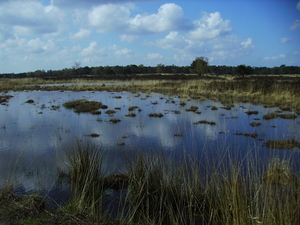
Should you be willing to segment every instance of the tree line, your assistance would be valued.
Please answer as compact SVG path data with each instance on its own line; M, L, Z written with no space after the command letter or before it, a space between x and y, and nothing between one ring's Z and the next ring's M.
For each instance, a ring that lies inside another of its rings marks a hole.
M300 67L296 66L287 66L283 65L276 67L269 68L267 67L254 67L243 65L234 66L218 65L208 65L208 59L204 57L197 57L190 66L183 66L169 65L159 64L155 66L134 65L120 66L107 66L87 67L89 66L82 67L74 66L71 68L67 68L60 70L37 70L33 72L19 73L4 73L0 74L0 77L7 78L41 77L68 77L92 75L98 76L107 75L124 75L147 74L193 74L204 75L208 74L221 75L238 75L242 76L247 75L268 75L273 74L277 75L292 74L300 74Z

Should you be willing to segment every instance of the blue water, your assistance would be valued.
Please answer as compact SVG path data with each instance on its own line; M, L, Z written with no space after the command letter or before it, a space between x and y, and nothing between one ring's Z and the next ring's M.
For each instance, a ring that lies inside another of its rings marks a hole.
M208 100L186 99L154 93L135 93L123 92L119 93L83 91L85 92L33 91L29 92L10 92L6 94L13 96L6 105L0 105L0 186L7 184L10 180L14 180L14 186L23 192L42 191L50 193L55 196L66 191L65 187L57 186L56 177L58 167L63 170L67 168L65 152L72 149L78 143L89 143L104 151L104 167L107 174L118 172L126 172L126 159L137 152L144 152L159 151L169 155L175 155L179 159L185 152L204 161L210 154L210 161L226 152L238 156L242 160L251 153L266 163L269 157L292 157L295 161L299 159L299 149L287 150L268 149L264 145L265 141L278 139L283 140L293 138L300 143L300 136L299 129L300 121L299 117L293 120L279 118L270 120L263 120L263 115L279 110L278 108L265 108L261 105L253 105L249 103L235 103L231 110L222 109L223 103ZM76 113L70 109L66 109L62 106L65 102L78 99L85 99L99 101L108 106L108 109L101 109L101 115L94 115L86 113ZM234 133L256 133L258 137L254 138L237 135ZM205 120L216 123L216 125L194 124L201 120ZM197 106L199 114L185 111L192 106ZM163 118L148 117L149 113L163 113ZM245 112L251 110L258 110L258 114L249 116ZM117 110L114 115L109 115L104 112L109 109ZM250 126L250 122L258 122L262 124L257 127ZM119 123L113 124L108 121L112 119L121 119ZM94 138L87 136L93 133L99 134L99 137ZM132 112L136 113L136 117L125 117ZM127 110L132 106L140 107L132 111ZM35 100L33 104L25 103L29 99ZM182 101L186 102L185 106L179 105ZM218 110L212 110L211 106L216 106ZM113 97L121 95L120 99Z

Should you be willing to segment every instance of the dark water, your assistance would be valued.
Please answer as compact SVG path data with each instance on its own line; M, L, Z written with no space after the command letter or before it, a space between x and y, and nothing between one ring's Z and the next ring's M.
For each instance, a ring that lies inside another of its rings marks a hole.
M265 160L271 155L288 156L299 160L299 149L287 150L273 150L265 147L264 142L270 140L284 140L292 138L299 142L300 138L299 126L300 122L299 117L293 120L279 118L270 120L263 120L263 115L280 109L277 108L265 108L260 105L254 105L247 103L237 103L229 110L223 109L224 105L222 103L209 100L181 99L176 96L167 96L160 94L131 93L125 92L120 93L98 92L55 92L31 91L33 92L11 92L6 95L14 95L5 106L0 104L0 187L10 180L15 181L14 186L22 192L29 192L40 191L45 192L55 198L62 198L66 192L66 187L57 185L57 168L65 169L68 165L64 156L65 150L73 147L78 142L89 142L104 150L105 168L107 174L126 171L125 158L138 151L160 151L170 155L175 153L179 157L185 152L200 158L204 151L211 155L219 154L220 149L239 154L241 158L252 153ZM77 114L72 110L63 108L62 104L71 100L84 99L99 101L108 106L106 110L102 109L100 115L94 115L85 113ZM235 134L241 133L258 134L257 139ZM163 113L163 118L148 117L149 113ZM198 113L185 111L192 106L198 106ZM201 120L215 123L215 125L203 124L194 124ZM114 115L109 115L104 112L109 109L117 110ZM244 112L258 110L258 114L249 116ZM108 120L120 118L121 122L114 124ZM257 127L249 126L253 122L258 122L262 124ZM93 133L101 135L95 138L86 136ZM131 112L135 113L137 117L125 117ZM127 110L132 106L140 107L132 111ZM31 98L35 103L24 103ZM212 106L216 106L218 110L213 110ZM185 107L179 104L185 102ZM116 99L115 96L122 96Z

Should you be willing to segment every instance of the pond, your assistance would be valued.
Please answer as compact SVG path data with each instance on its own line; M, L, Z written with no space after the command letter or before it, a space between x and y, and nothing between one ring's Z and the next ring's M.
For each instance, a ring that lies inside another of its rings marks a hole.
M13 180L17 191L28 193L39 191L44 192L58 202L66 195L68 188L57 184L57 169L66 169L65 150L74 147L77 143L88 142L104 150L105 171L108 175L112 173L126 172L126 159L136 152L143 152L160 151L167 155L174 155L178 158L187 153L196 157L200 160L205 160L204 151L211 156L218 155L221 149L239 155L241 160L247 155L252 154L264 161L273 156L286 157L293 157L295 161L299 160L299 149L270 149L265 146L265 142L272 140L284 140L293 139L298 142L300 141L299 127L300 123L299 116L293 119L277 118L266 120L262 116L275 112L283 114L288 112L279 112L279 108L270 108L259 105L253 105L249 103L235 103L230 106L210 100L192 99L182 99L177 96L168 96L156 93L102 92L83 91L85 92L32 91L28 92L10 92L0 94L14 96L0 105L0 187ZM95 115L88 113L76 113L71 109L66 109L62 104L79 99L83 99L100 102L109 108L100 110L101 114ZM114 110L115 114L106 114L106 110ZM160 114L160 117L150 117L151 114ZM136 116L127 116L132 112Z

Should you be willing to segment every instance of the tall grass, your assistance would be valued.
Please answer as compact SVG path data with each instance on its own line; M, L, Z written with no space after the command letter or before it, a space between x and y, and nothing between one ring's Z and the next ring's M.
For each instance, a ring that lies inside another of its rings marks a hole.
M128 222L141 221L147 224L194 224L196 220L200 218L200 213L203 207L203 190L199 181L195 175L198 174L195 170L199 169L195 166L180 163L175 166L175 162L172 162L164 157L160 156L138 155L138 156L135 162L128 165L129 173L129 188L127 197L129 204Z
M90 218L97 220L102 216L103 185L102 162L102 153L101 149L93 147L89 144L86 146L81 143L77 140L77 144L74 149L67 151L67 155L69 162L68 174L70 178L70 191L71 197L70 201L67 206L67 209L71 211L72 213L85 215Z
M294 163L292 158L279 159L275 154L267 163L260 159L255 153L259 149L252 149L243 157L238 153L232 153L225 146L217 150L209 148L200 159L186 153L181 159L169 154L139 151L135 157L130 157L127 162L128 179L128 185L124 186L127 190L120 195L121 200L117 208L119 213L115 219L116 224L180 224L184 225L201 224L247 225L251 224L300 224L300 186L299 179L293 172ZM61 208L61 212L70 213L86 219L81 221L91 221L95 223L103 223L109 214L104 214L103 203L105 199L105 189L110 187L105 184L103 161L103 150L77 141L75 147L67 151L68 167L67 173L69 176L71 197L69 203ZM0 196L4 197L4 192L0 192ZM217 151L213 155L211 151Z
M127 218L128 222L135 222L143 224L234 224L298 224L300 220L298 213L300 209L300 188L296 177L291 174L287 161L274 158L266 165L262 162L249 155L241 161L229 154L223 155L219 158L209 158L216 161L211 164L202 162L194 158L188 156L179 163L171 162L163 156L151 156L139 154L135 162L129 165L129 175L130 179L127 199L129 203L129 213ZM271 174L278 182L274 183L262 178ZM275 169L276 173L272 173Z

